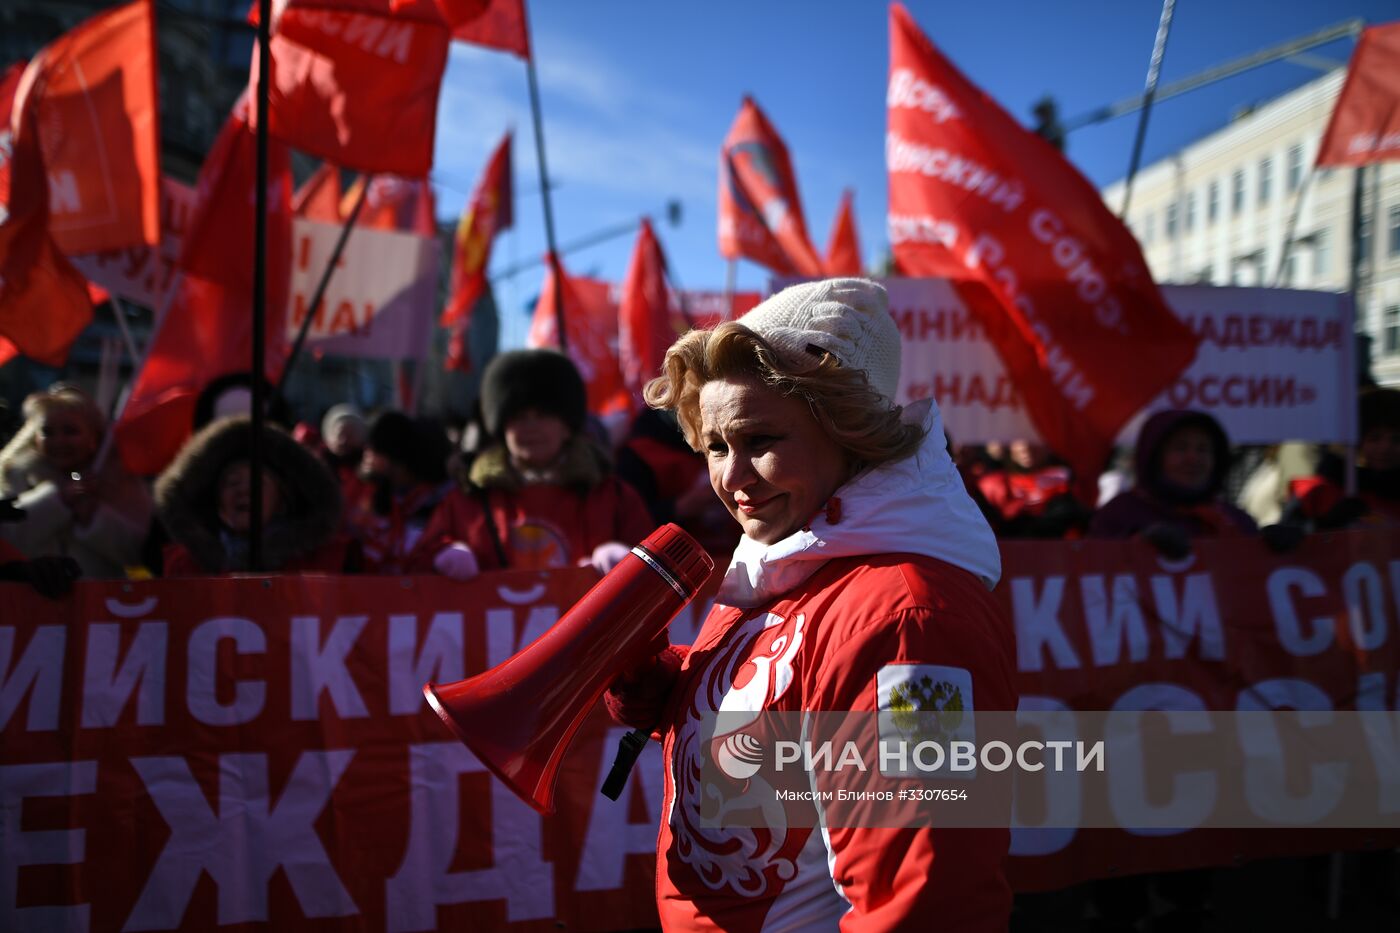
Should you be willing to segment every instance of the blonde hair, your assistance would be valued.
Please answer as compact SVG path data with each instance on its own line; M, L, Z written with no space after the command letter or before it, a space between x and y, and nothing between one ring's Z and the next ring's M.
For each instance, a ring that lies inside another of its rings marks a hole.
M832 354L822 351L803 361L780 356L768 341L741 323L725 322L710 330L694 330L679 339L665 354L661 375L647 383L643 396L650 407L674 410L689 446L701 450L699 395L704 385L712 380L754 377L783 396L803 399L822 428L858 468L906 458L918 449L926 432L921 425L904 423L900 418L900 411L871 386L865 371L842 367Z
M53 412L62 411L76 413L86 421L98 437L104 435L106 419L95 401L84 391L71 383L56 382L43 391L32 393L23 401L22 412L27 422L38 423Z

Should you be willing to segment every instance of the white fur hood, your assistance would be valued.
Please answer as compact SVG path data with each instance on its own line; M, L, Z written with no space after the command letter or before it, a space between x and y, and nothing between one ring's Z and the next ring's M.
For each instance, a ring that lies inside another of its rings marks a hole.
M746 608L762 605L799 585L830 559L864 555L907 553L933 557L971 572L993 589L1001 575L1000 554L995 536L966 489L947 451L941 416L931 399L905 406L903 418L907 421L921 420L927 432L924 442L913 456L862 472L837 490L841 512L836 524L830 524L824 514L781 541L767 545L742 536L716 598L722 604Z

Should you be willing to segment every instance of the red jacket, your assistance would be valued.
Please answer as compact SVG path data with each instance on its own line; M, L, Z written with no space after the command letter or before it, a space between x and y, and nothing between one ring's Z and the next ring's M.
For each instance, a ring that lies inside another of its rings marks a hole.
M814 829L768 825L762 830L705 828L699 814L707 793L694 776L704 732L694 724L719 707L784 711L879 709L892 676L929 676L961 685L966 710L1016 709L1012 627L984 584L967 571L926 556L890 554L832 560L804 582L766 604L748 610L716 605L685 659L664 715L665 794L657 864L658 907L665 929L742 931L772 929L910 930L1001 930L1006 928L1012 898L1004 873L1010 831L930 828L828 828L829 843ZM788 802L782 806L811 808L817 804Z
M455 488L434 511L409 562L409 572L433 572L433 558L445 547L455 542L468 544L482 569L542 569L573 566L589 557L598 545L616 540L630 545L642 541L654 528L646 506L634 489L615 477L607 477L586 493L554 484L527 485L516 489L495 488L471 494ZM492 521L488 523L481 496L489 503ZM497 542L504 551L504 564L497 550Z

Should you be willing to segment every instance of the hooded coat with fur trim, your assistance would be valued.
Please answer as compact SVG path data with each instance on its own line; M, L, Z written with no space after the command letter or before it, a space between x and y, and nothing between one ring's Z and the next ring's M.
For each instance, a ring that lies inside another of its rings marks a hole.
M247 417L217 420L192 438L156 482L156 501L160 518L174 543L165 552L165 575L172 576L212 574L247 570L246 542L223 527L218 515L218 481L228 463L247 458L252 426ZM285 572L298 571L340 572L347 569L348 543L338 532L342 511L340 487L328 468L313 454L281 430L270 427L264 430L262 450L265 466L277 479L284 497L283 512L265 525L262 555L263 569Z
M542 569L573 566L589 558L595 547L608 542L638 543L655 528L641 495L613 474L602 451L582 435L574 435L566 444L560 466L547 476L525 477L512 466L505 447L497 444L480 455L469 470L470 487L452 490L429 520L410 563L411 571L432 572L434 556L454 542L469 545L481 569Z
M1136 485L1116 497L1093 514L1087 536L1095 538L1128 538L1158 524L1175 526L1190 537L1213 537L1257 533L1257 526L1249 515L1221 498L1230 463L1229 439L1216 419L1203 412L1184 410L1168 410L1155 413L1144 424L1139 434L1135 450ZM1177 489L1166 481L1161 472L1161 452L1172 434L1184 427L1199 427L1211 438L1214 451L1214 470L1208 484L1201 490L1189 491Z
M152 500L142 480L124 471L116 457L111 457L93 481L99 505L89 524L79 526L60 494L61 472L50 466L34 445L38 423L26 424L0 454L0 498L15 498L15 505L26 512L23 522L0 523L0 537L30 558L51 555L65 555L75 559L86 578L124 577L125 567L140 564L141 546L152 521Z

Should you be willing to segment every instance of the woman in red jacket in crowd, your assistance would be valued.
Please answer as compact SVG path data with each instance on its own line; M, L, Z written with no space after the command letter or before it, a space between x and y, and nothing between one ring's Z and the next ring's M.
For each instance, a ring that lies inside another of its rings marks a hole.
M717 825L705 812L732 790L701 768L717 711L745 711L746 721L767 712L906 710L911 696L922 713L940 710L938 696L964 711L1016 709L1012 627L990 594L1001 573L997 543L948 456L939 412L930 401L901 409L895 403L901 342L882 287L866 280L837 279L791 286L735 322L685 335L665 357L664 375L646 387L649 405L675 410L690 445L706 454L711 487L744 532L695 644L670 648L617 681L606 698L614 717L635 728L657 731L663 739L665 786L657 869L658 907L666 929L1000 930L1007 924L1012 897L1003 870L1010 837L1007 829L867 828L826 823L822 803L801 800L764 808L763 826Z
M573 363L565 355L550 350L521 350L495 356L484 373L480 399L484 426L494 442L473 460L464 487L452 490L430 518L409 565L417 571L433 570L458 580L471 579L483 570L556 568L590 564L605 574L655 527L640 494L613 474L605 452L583 432L586 410L586 388Z

